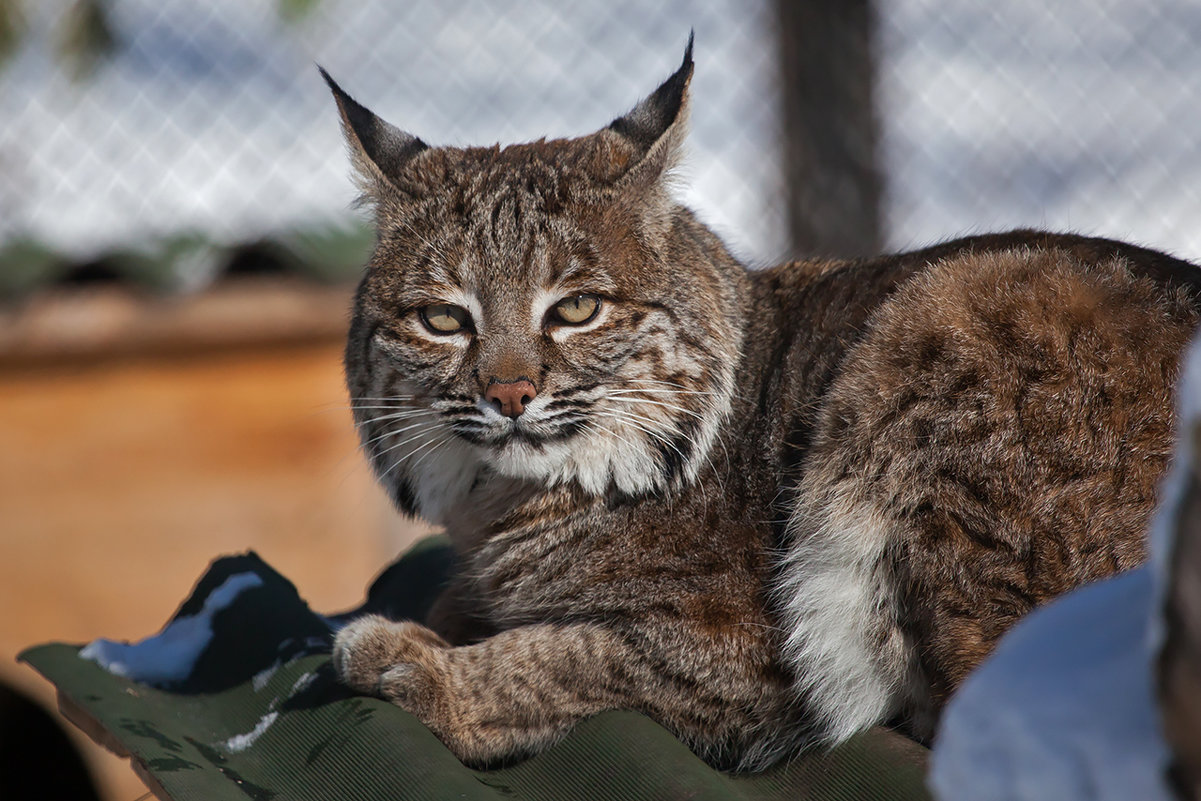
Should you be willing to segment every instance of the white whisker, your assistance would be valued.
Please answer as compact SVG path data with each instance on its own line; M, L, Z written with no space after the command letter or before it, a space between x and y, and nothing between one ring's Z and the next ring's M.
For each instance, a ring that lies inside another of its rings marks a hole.
M389 429L376 436L364 441L362 444L365 447L378 441L389 437L396 436L410 430L421 427L428 427L430 423L420 422L404 426L398 429ZM388 451L382 451L385 453Z
M687 464L688 460L675 444L664 433L648 426L656 421L646 418L642 418L632 415L604 412L595 412L596 416L611 417L625 422L642 431L654 440L672 449L680 458L682 464Z
M700 394L722 394L716 392L694 389L686 385L675 382L646 378L636 378L632 379L627 379L627 383L631 384L636 382L661 386L671 387L679 390L693 392Z
M404 454L394 461L391 466L380 475L381 482L390 473L407 460L411 458L430 444L429 441L423 445L419 445L409 452ZM429 435L431 438L430 442L433 442L433 436L437 433L438 427L436 426L428 430L420 432L398 444L390 447L381 453L380 456L405 444L419 440L424 436Z
M355 422L355 429L361 429L370 425L376 425L400 422L423 416L418 414L398 414L388 414L371 417Z
M432 434L442 427L441 425L434 425L403 439L399 442L395 443L380 451L375 457L378 458L410 443L418 441L428 434Z
M456 434L452 431L436 441L431 450L426 451L424 455L410 466L414 471L424 460L437 451L444 445L455 438ZM406 458L411 458L422 450L431 447L428 443L411 454Z
M639 450L638 446L612 429L605 427L594 421L587 421L585 430L591 432L599 432L614 437L634 451Z
M677 405L667 403L644 398L613 398L614 401L628 403L645 403L670 409L687 414L699 420L706 420L702 415L696 412Z
M378 415L365 418L359 425L389 421L408 419L421 416L424 414L436 414L435 412L424 410L413 410L409 411L394 412L389 414Z
M361 405L346 407L355 410L367 410L384 409L400 411L410 411L414 412L429 411L433 411L425 407L414 407L395 404L391 405L381 404L374 404L370 405Z
M667 394L683 396L688 395L706 396L721 394L715 392L703 390L696 390L683 387L677 388L643 387L624 387L624 388L613 390L608 390L605 394Z

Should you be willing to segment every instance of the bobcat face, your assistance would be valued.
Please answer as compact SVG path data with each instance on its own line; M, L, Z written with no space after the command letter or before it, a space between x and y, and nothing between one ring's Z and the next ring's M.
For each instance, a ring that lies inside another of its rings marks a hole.
M669 201L659 179L674 157L661 140L674 134L687 76L678 74L675 114L641 106L603 131L588 137L499 148L434 149L392 128L335 89L362 182L376 209L379 241L358 294L346 360L348 379L363 445L399 506L435 521L484 475L492 474L549 485L573 483L588 493L642 494L674 490L695 479L728 407L741 334L729 279L704 260L668 247ZM655 136L634 123L654 115L667 129Z

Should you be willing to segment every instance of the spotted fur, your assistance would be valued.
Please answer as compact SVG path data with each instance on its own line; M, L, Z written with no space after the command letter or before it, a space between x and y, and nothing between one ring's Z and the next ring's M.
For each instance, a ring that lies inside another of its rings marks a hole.
M964 239L921 251L858 261L806 261L750 272L669 193L670 173L683 144L692 48L680 69L628 114L586 137L489 148L435 148L377 118L331 82L359 181L379 227L377 245L358 291L346 354L347 379L364 450L400 509L445 527L460 554L461 572L424 624L369 618L352 623L337 639L334 663L346 684L409 708L466 762L488 764L541 750L588 714L619 707L643 710L718 767L752 769L889 719L928 739L947 696L1016 618L1052 595L1141 561L1143 533L1170 450L1177 354L1197 322L1201 278L1190 264L1114 241L1026 231ZM580 297L600 299L596 315L571 325L556 316L557 303ZM428 316L450 305L462 329L431 328ZM529 387L518 403L494 402L496 387Z

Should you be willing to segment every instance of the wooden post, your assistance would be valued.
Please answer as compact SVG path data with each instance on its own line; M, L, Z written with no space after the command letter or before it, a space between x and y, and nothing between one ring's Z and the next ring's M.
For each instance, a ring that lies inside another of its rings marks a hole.
M779 28L779 49L782 74L785 170L788 187L790 235L796 256L856 256L876 253L881 245L879 210L881 179L876 164L877 126L873 102L874 64L873 51L874 10L871 0L776 0Z

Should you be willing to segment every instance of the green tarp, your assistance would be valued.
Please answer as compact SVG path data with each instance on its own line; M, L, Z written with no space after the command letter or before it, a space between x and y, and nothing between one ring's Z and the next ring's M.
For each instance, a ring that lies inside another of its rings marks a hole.
M67 716L107 746L127 755L157 794L177 801L239 799L518 799L557 801L621 799L808 799L820 801L859 799L924 799L925 749L893 732L873 729L829 753L810 755L754 776L733 776L712 770L659 725L637 713L615 710L585 721L553 749L519 763L485 771L466 768L414 717L382 700L353 696L334 682L326 653L313 654L315 618L288 582L251 554L217 561L176 616L196 615L207 592L234 572L252 570L265 578L261 586L239 598L239 605L214 618L212 645L196 663L192 676L169 691L131 682L78 655L78 646L51 644L29 649L20 657L57 686ZM444 546L426 543L393 565L371 588L365 609L399 616L420 614L448 569L452 558Z

